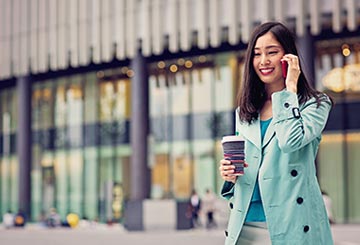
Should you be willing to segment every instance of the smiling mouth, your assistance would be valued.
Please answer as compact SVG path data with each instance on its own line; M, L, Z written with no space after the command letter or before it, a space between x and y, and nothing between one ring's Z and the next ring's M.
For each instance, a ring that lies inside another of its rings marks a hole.
M261 74L264 75L268 75L274 71L274 68L262 68L264 69L260 69Z

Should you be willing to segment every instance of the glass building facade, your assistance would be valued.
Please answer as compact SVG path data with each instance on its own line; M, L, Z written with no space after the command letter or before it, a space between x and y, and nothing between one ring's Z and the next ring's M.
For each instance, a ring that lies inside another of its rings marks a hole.
M31 97L32 120L31 212L33 221L39 221L51 207L56 207L63 220L70 211L86 218L103 222L122 221L125 201L130 197L130 173L131 155L137 152L131 148L129 136L131 124L131 90L132 70L125 66L33 82ZM218 162L222 154L220 140L223 135L232 134L234 129L234 113L236 93L240 85L243 60L242 51L231 51L148 62L149 104L143 106L149 106L148 166L151 174L151 185L149 198L184 200L189 198L192 189L196 189L202 195L207 187L218 193L222 181L218 173ZM360 222L359 197L355 188L360 185L358 177L360 156L358 151L360 144L359 117L354 112L359 109L360 95L358 76L351 77L352 72L359 74L359 39L351 39L349 55L343 56L347 45L337 49L336 41L317 43L316 74L316 87L334 97L335 104L320 146L317 164L320 185L333 198L335 218L340 222ZM17 103L17 94L14 88L1 89L1 157L0 206L2 214L8 210L16 211L18 204L18 161L16 153ZM338 81L336 68L345 73L348 66L353 67L349 75L344 73L345 82L338 90L327 83L328 79ZM334 46L333 52L325 52L330 49L325 45Z
M319 181L322 189L328 193L333 201L335 218L339 222L360 223L360 201L357 188L360 184L359 178L357 176L360 172L359 164L360 158L359 150L360 144L360 119L359 115L360 105L360 37L338 39L324 40L316 43L317 52L316 67L317 88L329 94L333 98L335 105L331 113L329 122L323 136L318 156L318 169Z
M307 4L303 1L281 0L272 1L248 0L205 1L185 0L75 0L69 1L1 0L0 8L0 215L9 210L15 212L21 208L34 221L40 221L51 207L55 207L63 219L72 211L81 217L102 222L122 222L127 229L143 229L144 201L167 200L178 208L189 198L192 189L196 189L201 196L208 187L219 193L222 181L218 173L218 163L222 156L220 140L223 135L234 133L234 113L236 97L242 78L244 51L252 30L257 24L271 20L281 21L289 27L298 38L304 65L317 89L332 95L335 104L324 132L316 164L321 187L333 199L335 221L360 223L360 198L357 192L360 155L358 150L360 143L360 70L359 1L311 1Z
M237 64L237 59L235 55L230 53L215 55L203 55L192 58L180 58L176 60L161 61L152 65L152 73L149 78L150 90L151 146L152 191L152 197L157 198L171 197L180 198L189 198L192 188L202 192L207 188L218 189L220 179L217 174L217 160L221 154L218 140L223 135L233 133L233 118L234 96L236 81L234 77L234 69Z
M128 77L120 76L115 69L91 73L87 73L34 84L32 92L32 149L33 161L31 177L32 185L32 214L35 219L42 216L52 207L56 207L60 215L64 217L71 211L89 219L102 221L119 220L122 216L122 206L124 198L128 193L129 159L130 153L128 133L129 129L130 107L130 81Z
M1 154L0 161L1 165L0 170L1 170L0 175L1 177L0 182L1 184L0 191L1 197L0 195L1 204L0 206L2 214L11 209L18 207L18 167L19 169L16 153L16 146L15 141L16 137L17 123L16 107L17 95L13 89L9 89L0 91L0 95L1 119Z

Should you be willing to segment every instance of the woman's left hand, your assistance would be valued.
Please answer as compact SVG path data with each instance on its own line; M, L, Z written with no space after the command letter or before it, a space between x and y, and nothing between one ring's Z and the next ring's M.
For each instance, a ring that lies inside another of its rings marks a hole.
M285 81L285 85L287 90L292 92L297 93L297 87L298 79L301 73L298 56L291 54L287 54L283 56L282 61L286 61L288 65L287 75Z

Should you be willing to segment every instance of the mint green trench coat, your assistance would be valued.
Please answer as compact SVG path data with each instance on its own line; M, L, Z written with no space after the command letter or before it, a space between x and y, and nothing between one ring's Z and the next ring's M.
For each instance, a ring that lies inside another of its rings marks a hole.
M321 134L326 124L331 106L331 102L326 95L318 108L315 98L299 105L297 94L283 90L272 95L273 118L262 141L260 134L260 121L257 120L251 124L240 122L236 111L236 131L245 138L245 158L248 165L243 176L238 177L235 184L225 181L221 191L222 196L229 200L230 213L225 244L236 244L248 210L257 177L271 241L273 245L295 245L299 244L314 245L332 245L333 241L329 222L316 175L315 160L321 138Z

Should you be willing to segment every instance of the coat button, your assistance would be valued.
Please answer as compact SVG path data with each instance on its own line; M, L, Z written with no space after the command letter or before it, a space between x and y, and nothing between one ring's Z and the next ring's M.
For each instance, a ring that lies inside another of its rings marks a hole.
M297 176L298 172L296 170L292 170L291 173L292 176L295 177Z
M224 231L226 238L228 235L228 231L226 230Z
M297 203L300 204L304 203L303 202L303 198L302 197L298 197L297 199Z
M233 203L230 202L229 205L231 210L232 208L233 210Z
M284 102L284 107L287 108L291 105L290 104L286 102L285 104Z
M305 225L303 229L303 230L305 233L309 231L310 229L311 228L307 225Z

